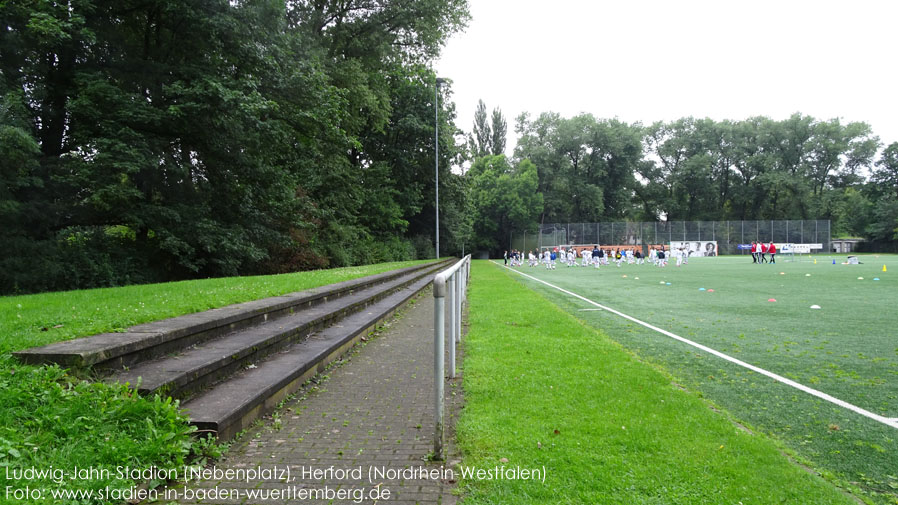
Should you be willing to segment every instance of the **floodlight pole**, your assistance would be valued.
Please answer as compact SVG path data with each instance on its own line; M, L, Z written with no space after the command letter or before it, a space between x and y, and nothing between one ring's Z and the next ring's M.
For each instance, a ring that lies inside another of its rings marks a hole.
M436 78L435 93L435 181L436 185L435 190L435 211L436 215L435 238L435 251L436 259L440 258L439 233L439 134L438 130L439 118L439 89L446 79L440 78Z

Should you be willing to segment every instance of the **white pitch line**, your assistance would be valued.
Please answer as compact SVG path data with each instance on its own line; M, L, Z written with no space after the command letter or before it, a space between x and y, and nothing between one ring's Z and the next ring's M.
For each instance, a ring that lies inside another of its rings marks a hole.
M600 304L575 293L569 291L537 278L508 267L494 262L496 264L525 277L541 283L600 308L669 337L694 347L737 365L743 367L809 394L896 429L898 429L898 418L888 418L849 403L817 390L808 387L787 378L732 357L716 350L682 337L620 312L612 308Z

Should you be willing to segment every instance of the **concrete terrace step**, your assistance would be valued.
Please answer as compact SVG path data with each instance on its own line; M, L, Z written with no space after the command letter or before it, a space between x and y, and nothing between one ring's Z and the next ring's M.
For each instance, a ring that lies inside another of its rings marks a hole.
M181 353L138 364L126 370L118 372L109 377L109 381L139 385L138 389L141 394L163 393L178 398L184 398L272 354L350 314L359 311L411 283L430 273L433 269L420 269L390 280L279 318L266 321L193 346Z
M427 276L393 293L363 310L344 318L340 322L286 348L283 352L273 355L253 368L246 369L182 404L194 424L201 430L208 430L221 439L228 439L247 427L257 418L270 412L286 397L297 390L309 379L326 368L329 363L344 353L363 336L380 322L390 317L397 308L423 289L433 280Z
M247 302L159 321L134 326L121 333L106 333L42 346L12 353L19 359L30 364L56 363L67 367L109 369L118 369L163 356L240 329L309 308L336 298L352 294L356 291L389 281L411 272L431 271L447 263L441 262L414 266L285 295Z

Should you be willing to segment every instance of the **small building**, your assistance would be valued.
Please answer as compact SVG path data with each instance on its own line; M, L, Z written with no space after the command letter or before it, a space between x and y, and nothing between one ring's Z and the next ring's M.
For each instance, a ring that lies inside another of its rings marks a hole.
M832 247L832 252L839 253L850 253L855 251L857 247L857 244L863 241L862 239L831 239Z

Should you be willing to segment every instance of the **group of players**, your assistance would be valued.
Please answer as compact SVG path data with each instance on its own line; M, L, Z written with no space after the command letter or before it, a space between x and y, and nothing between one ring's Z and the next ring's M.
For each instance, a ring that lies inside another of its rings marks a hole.
M688 251L681 249L669 253L664 246L649 246L648 257L644 256L640 248L633 248L627 249L621 248L604 250L595 245L592 249L586 248L581 249L558 247L544 250L540 252L530 251L527 255L528 266L533 267L542 265L549 270L556 269L558 263L571 267L590 266L597 268L615 263L617 267L621 267L623 263L640 265L648 263L660 267L665 267L668 263L668 255L672 255L678 267L688 263ZM524 254L516 249L505 253L505 263L513 267L523 266Z
M775 256L777 252L776 245L772 242L767 243L752 241L751 246L751 251L753 262L758 264L767 262L766 254L770 254L769 264L775 264Z

